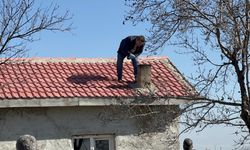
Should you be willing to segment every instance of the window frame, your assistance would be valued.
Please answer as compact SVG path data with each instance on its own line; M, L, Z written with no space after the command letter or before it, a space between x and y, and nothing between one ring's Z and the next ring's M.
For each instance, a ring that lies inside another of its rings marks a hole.
M94 135L88 134L89 135L84 134L86 135L76 135L72 137L73 148L74 150L74 140L77 139L90 139L90 150L95 150L95 141L98 140L108 140L109 142L109 150L115 150L115 135L113 134L92 134Z

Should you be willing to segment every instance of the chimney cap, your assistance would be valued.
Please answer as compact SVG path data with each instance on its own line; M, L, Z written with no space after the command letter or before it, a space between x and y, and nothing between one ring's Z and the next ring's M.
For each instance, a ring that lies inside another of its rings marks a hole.
M140 64L137 66L151 66L151 64Z

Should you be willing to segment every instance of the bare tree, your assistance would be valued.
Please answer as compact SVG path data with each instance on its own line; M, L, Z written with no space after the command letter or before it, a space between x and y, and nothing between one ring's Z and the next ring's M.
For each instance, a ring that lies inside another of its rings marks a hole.
M43 31L68 31L71 29L71 25L70 21L72 17L67 10L64 14L59 14L59 6L52 4L46 8L42 8L42 6L35 3L35 0L1 0L0 3L0 56L6 60L10 58L22 56L25 51L27 50L26 45L28 43L38 39L39 38L35 38L36 33Z
M125 0L130 9L124 22L130 21L135 25L142 22L151 24L148 37L149 44L147 50L151 52L156 51L166 44L184 47L178 52L191 55L193 59L194 63L197 67L196 73L191 75L192 83L199 93L204 98L196 97L192 97L195 101L191 104L186 105L182 107L182 112L185 117L182 123L186 125L186 130L195 128L201 131L208 126L219 124L230 126L238 127L234 134L243 136L239 140L241 145L247 141L250 133L250 106L249 102L250 98L249 63L249 49L250 7L249 0L165 0L156 0L152 1L144 0Z

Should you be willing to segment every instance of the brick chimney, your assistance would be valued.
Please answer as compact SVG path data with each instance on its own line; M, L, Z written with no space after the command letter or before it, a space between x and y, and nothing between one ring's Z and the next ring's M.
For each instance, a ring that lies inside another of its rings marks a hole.
M139 64L138 67L137 87L140 88L150 88L152 84L151 81L151 65L147 64Z

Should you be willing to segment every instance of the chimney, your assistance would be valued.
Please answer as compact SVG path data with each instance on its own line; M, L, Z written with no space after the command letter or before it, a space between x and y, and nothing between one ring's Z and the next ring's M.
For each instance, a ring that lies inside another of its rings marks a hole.
M152 83L151 82L151 65L147 64L139 64L138 67L138 72L137 83L137 87L140 88L150 88Z

